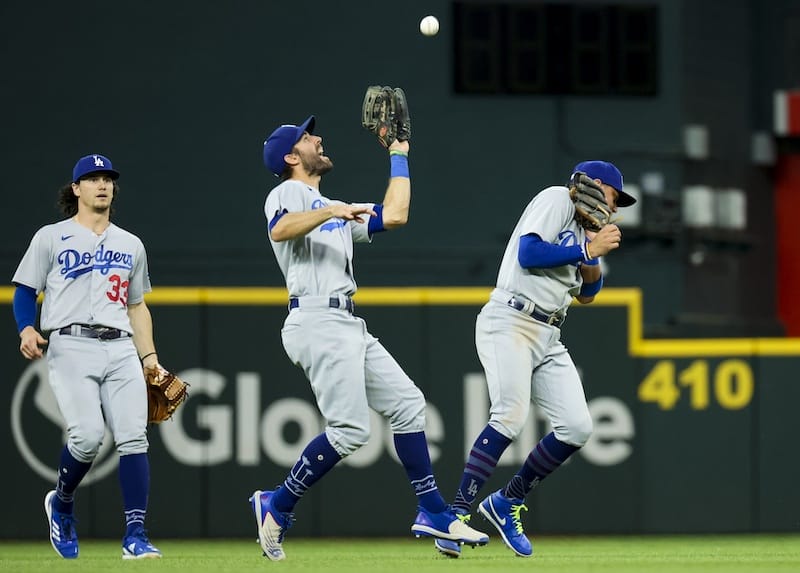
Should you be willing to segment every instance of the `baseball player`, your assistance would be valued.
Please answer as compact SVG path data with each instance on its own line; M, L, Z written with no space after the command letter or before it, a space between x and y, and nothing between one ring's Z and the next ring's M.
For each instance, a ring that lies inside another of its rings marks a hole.
M452 506L468 522L473 503L482 487L492 474L503 452L519 434L528 416L531 398L546 415L553 430L538 443L506 486L480 502L478 510L498 531L506 545L519 556L527 557L533 554L532 545L524 533L520 513L527 508L523 501L532 489L586 443L592 431L592 423L578 371L561 339L561 327L573 297L583 304L591 303L603 284L598 258L618 248L621 240L620 228L610 222L595 233L585 230L586 221L576 209L574 191L563 186L551 186L538 193L525 209L510 238L503 257L496 286L476 320L476 346L486 377L491 406L489 422L475 440L465 465L461 481ZM574 172L588 175L585 180L593 189L609 215L621 207L632 205L636 200L623 191L623 176L613 164L601 161L589 161L576 165ZM447 540L435 540L436 549L450 557L459 557L460 546Z
M140 239L110 222L111 208L119 189L116 181L119 175L108 158L97 153L80 158L74 166L71 182L60 189L59 204L67 218L37 230L12 279L16 287L12 305L21 340L20 351L29 361L43 357L42 346L47 345L48 378L67 428L67 442L61 452L56 487L45 495L44 505L52 547L64 559L78 558L79 549L73 508L76 489L98 455L107 422L113 435L119 456L119 473L126 526L122 544L122 559L159 558L162 553L150 543L144 528L149 490L148 442L146 433L147 399L142 366L157 364L150 313L142 297L151 290L145 249ZM40 320L41 332L36 330L37 294L45 293Z
M324 432L309 442L280 487L270 491L255 490L250 500L256 518L260 543L265 556L274 561L286 559L281 542L293 519L293 509L306 491L344 458L368 443L370 408L389 419L397 453L418 499L418 513L411 529L416 536L430 536L473 545L485 544L489 537L467 526L453 513L440 494L432 470L425 434L425 397L380 342L368 332L365 321L355 315L352 297L357 289L353 271L353 242L370 242L374 234L403 226L408 218L411 188L408 164L409 142L394 140L389 147L391 166L390 179L382 204L350 204L324 197L319 191L321 177L332 169L333 163L323 150L322 137L314 134L315 119L312 115L299 125L282 125L272 132L264 146L264 160L268 169L283 180L266 197L265 212L270 242L287 284L289 311L281 333L283 345L289 359L305 372L326 425Z

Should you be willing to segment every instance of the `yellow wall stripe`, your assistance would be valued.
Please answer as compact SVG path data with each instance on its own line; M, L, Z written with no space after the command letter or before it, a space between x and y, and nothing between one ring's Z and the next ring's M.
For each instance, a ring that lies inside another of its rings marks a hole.
M731 338L709 339L643 339L642 291L637 288L606 288L599 293L592 306L626 307L628 312L628 343L629 355L637 357L703 357L726 356L800 356L800 338ZM287 304L287 290L282 287L158 287L145 297L148 305L251 305L282 306ZM357 305L374 306L482 306L488 299L492 287L362 287L354 297ZM0 287L0 304L10 304L13 298L14 287Z

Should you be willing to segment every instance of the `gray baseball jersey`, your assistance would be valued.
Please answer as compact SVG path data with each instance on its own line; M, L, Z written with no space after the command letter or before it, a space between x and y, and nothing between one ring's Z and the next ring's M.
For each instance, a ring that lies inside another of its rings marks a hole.
M475 339L478 355L484 369L491 403L489 423L495 430L513 440L524 427L532 400L544 411L558 439L565 443L582 447L591 432L592 424L578 372L566 348L561 341L561 329L534 318L526 313L532 309L528 303L524 313L508 305L512 296L535 304L541 313L563 315L583 282L577 264L567 264L559 267L526 269L519 264L518 253L521 236L536 233L543 241L564 246L582 245L586 238L585 232L574 219L575 210L566 187L554 186L542 190L526 207L509 240L499 271L497 286L477 317Z
M285 278L290 296L296 297L311 295L315 296L337 294L353 295L357 289L353 271L353 242L371 242L368 230L369 215L364 215L364 223L336 219L330 219L300 240L276 242L270 238L278 263ZM277 214L285 212L303 212L342 202L323 197L317 189L295 180L289 180L280 184L269 193L265 205L265 214L269 224Z
M582 279L576 264L544 269L525 269L518 263L518 253L520 237L533 233L537 234L543 241L567 247L575 245L582 245L586 239L585 231L575 220L575 208L566 187L554 186L543 190L533 198L526 208L513 231L502 260L498 276L497 287L515 294L520 295L533 302L547 314L557 313L562 315L580 290Z
M289 312L281 331L283 346L290 360L303 370L310 382L320 411L326 422L325 432L330 443L341 456L348 456L368 441L370 431L370 409L388 418L393 432L406 433L424 431L425 397L380 342L368 332L365 321L347 310L344 303L357 289L353 273L353 242L371 241L368 230L369 216L365 215L363 223L330 219L302 237L280 242L270 241L286 281L290 297L297 299L297 305ZM278 214L309 211L339 202L323 197L317 189L297 181L290 180L282 183L270 192L265 203L265 213L269 226Z
M141 366L131 337L105 340L60 334L57 329L75 323L106 326L133 333L126 306L143 302L144 294L151 291L144 245L136 236L111 223L100 236L70 218L41 228L35 234L13 278L13 282L45 292L40 321L41 331L51 331L47 354L49 379L67 427L69 452L79 461L89 463L97 456L105 423L111 428L120 455L145 453L149 445L146 435L147 399Z
M95 235L91 230L70 219L41 227L35 234L13 277L13 283L25 285L45 294L40 321L41 330L49 331L74 323L108 326L132 333L126 305L140 303L146 293L151 291L145 249L140 238L111 223L102 235Z

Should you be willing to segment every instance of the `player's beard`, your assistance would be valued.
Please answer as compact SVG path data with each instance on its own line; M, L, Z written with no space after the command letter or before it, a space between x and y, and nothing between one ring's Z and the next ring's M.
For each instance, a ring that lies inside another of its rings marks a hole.
M111 203L109 203L105 206L98 206L96 205L92 207L92 212L99 215L106 215L110 214L111 208Z
M315 154L306 155L300 154L299 156L304 170L308 175L321 176L330 171L333 167L332 161L326 156Z
M106 198L104 199L99 198L95 197L93 201L91 201L90 210L96 214L100 215L109 214L113 203L113 192L110 191L106 193Z
M98 201L95 197L90 200L83 202L84 212L89 212L98 215L107 215L111 213L112 208L113 198L109 198L108 200Z

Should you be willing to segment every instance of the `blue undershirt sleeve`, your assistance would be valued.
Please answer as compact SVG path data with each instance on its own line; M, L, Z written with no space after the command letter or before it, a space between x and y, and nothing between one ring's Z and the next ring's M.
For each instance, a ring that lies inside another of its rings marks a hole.
M13 299L13 311L19 333L28 326L32 326L35 324L37 309L37 294L35 289L25 285L17 284Z
M383 223L383 217L382 213L383 209L383 204L375 204L373 208L377 216L373 217L370 217L368 223L368 232L371 236L376 233L385 231Z
M552 268L585 261L584 255L580 245L575 245L568 247L553 244L543 241L537 234L529 234L521 237L518 252L518 262L524 268Z

